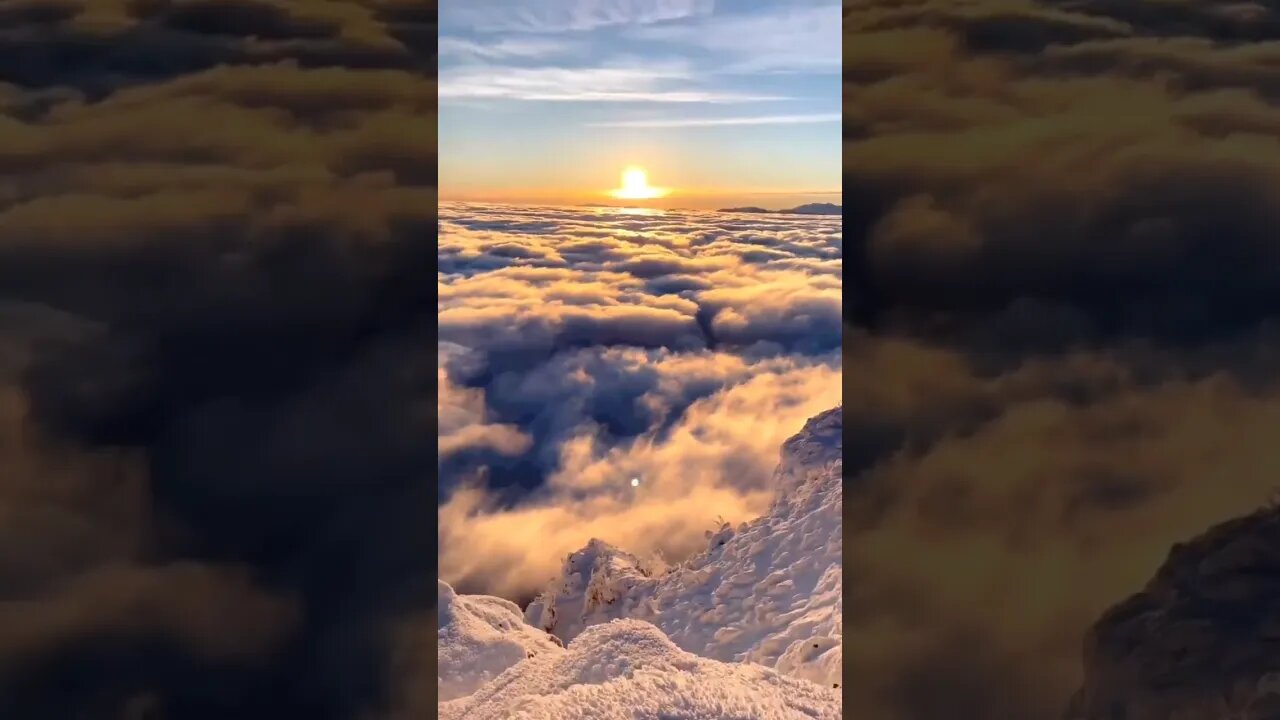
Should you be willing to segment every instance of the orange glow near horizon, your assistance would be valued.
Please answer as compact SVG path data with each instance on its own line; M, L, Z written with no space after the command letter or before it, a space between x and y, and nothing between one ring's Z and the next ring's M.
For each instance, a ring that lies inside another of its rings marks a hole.
M609 191L609 195L616 199L639 200L655 199L665 197L670 193L670 189L653 187L649 185L646 171L641 167L632 166L624 170L621 177L621 187Z
M840 202L840 193L822 190L807 191L770 187L714 187L702 185L671 187L654 187L649 184L651 179L645 167L626 166L627 170L640 170L646 174L642 185L623 174L619 187L609 190L601 189L600 175L579 184L566 183L562 186L534 185L486 188L478 187L441 187L439 201L559 206L581 206L603 204L618 206L672 209L713 210L732 207L751 206L778 209L816 202ZM642 187L643 192L631 192Z

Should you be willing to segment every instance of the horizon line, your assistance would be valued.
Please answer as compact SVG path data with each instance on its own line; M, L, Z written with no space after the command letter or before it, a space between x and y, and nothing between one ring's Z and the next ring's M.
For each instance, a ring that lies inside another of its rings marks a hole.
M681 197L704 197L757 196L784 195L842 195L844 190L737 190L715 191L686 191L674 190L662 199ZM561 197L571 195L578 195L586 197L608 197L608 191L586 190L562 190L540 191L532 189L517 189L506 192L502 192L502 196L536 196ZM453 192L438 189L437 196L442 200L463 196L474 197L476 194L465 191Z

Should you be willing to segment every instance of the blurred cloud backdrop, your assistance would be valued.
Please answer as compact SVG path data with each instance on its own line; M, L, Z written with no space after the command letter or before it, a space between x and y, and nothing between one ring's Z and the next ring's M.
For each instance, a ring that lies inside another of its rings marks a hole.
M846 467L851 471L845 504L848 712L862 718L1058 718L1079 681L1086 630L1105 609L1144 587L1175 543L1265 504L1280 465L1276 447L1279 269L1274 229L1280 191L1280 114L1276 109L1279 16L1273 4L1128 0L866 2L844 4L844 188L850 245L844 356Z

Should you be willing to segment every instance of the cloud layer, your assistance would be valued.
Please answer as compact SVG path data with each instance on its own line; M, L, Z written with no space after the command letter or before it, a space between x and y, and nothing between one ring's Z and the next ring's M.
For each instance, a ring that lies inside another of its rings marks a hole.
M529 597L554 575L564 555L596 536L640 553L678 558L699 547L718 514L734 522L760 514L772 496L768 482L781 443L814 414L838 404L842 241L838 218L790 218L687 211L643 215L610 208L553 208L446 203L441 206L439 252L440 416L455 418L441 428L441 576L456 586L513 597Z
M848 632L851 712L870 718L1058 718L1078 679L1084 630L1103 610L1144 585L1172 544L1266 501L1278 457L1268 438L1280 408L1277 384L1277 246L1273 238L1278 135L1274 78L1269 68L1280 18L1263 4L1084 2L921 2L845 5L845 200L851 249L844 361L846 424L863 428L860 452L846 444L846 467L857 471L846 505L846 560L855 622Z
M435 218L434 9L418 2L219 2L145 3L32 0L0 8L0 467L0 715L7 717L350 718L384 704L389 619L428 603L436 559L429 524L433 446L430 291L418 279L432 268Z

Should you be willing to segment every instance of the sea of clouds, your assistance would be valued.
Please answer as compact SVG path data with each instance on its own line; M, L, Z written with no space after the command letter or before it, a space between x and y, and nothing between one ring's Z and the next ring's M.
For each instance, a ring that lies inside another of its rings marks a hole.
M734 523L762 514L773 495L768 483L782 443L815 414L840 403L841 276L842 242L840 218L583 207L550 207L441 203L439 269L440 577L465 590L527 599L556 574L564 556L595 536L637 553L677 560L700 548L719 517Z
M1058 718L1080 677L1085 632L1102 611L1143 587L1174 544L1261 505L1276 482L1274 430L1280 417L1280 266L1275 231L1280 196L1279 15L1273 3L1234 2L868 0L844 5L844 178L848 327L844 338L845 468L846 671L849 713L864 718Z
M431 518L435 471L432 272L435 262L435 22L433 6L416 1L303 3L262 0L168 3L36 0L0 4L0 717L352 718L386 705L396 620L431 607L436 563Z

